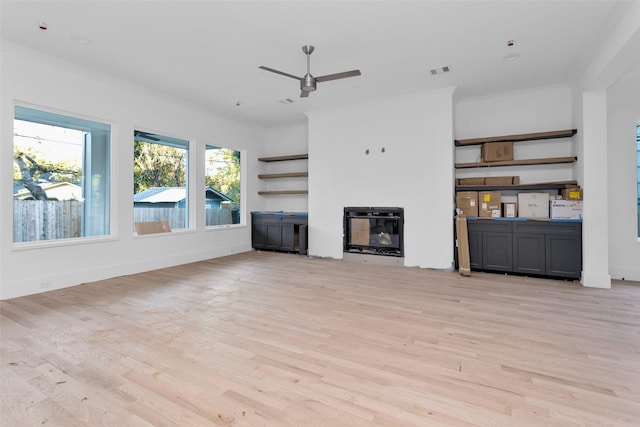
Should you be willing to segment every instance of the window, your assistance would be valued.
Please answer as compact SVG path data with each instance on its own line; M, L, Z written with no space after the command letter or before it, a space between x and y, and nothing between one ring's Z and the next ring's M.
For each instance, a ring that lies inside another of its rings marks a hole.
M102 123L16 106L14 120L13 153L14 157L13 200L14 205L13 226L13 239L14 243L108 235L110 231L109 201L110 177L110 126Z
M640 123L636 127L636 135L637 157L637 230L638 236L640 239Z
M231 149L207 145L205 159L206 163L205 170L205 202L206 226L211 226L240 223L240 197L241 193L240 180L240 152Z
M171 229L183 229L188 227L188 161L189 141L140 131L134 131L134 224L141 223L167 221Z

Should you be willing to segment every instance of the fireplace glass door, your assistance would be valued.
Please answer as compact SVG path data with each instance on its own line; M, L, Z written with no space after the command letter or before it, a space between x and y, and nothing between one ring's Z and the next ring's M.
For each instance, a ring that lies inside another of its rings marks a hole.
M392 256L403 256L403 208L347 207L345 211L344 222L344 252L350 252Z

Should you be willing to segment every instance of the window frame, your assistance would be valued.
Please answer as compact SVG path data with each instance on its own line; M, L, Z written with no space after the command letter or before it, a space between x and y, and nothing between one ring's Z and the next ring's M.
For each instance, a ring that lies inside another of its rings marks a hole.
M203 148L202 157L202 161L204 168L202 183L205 190L207 186L206 181L208 176L207 169L207 151L212 148L231 150L235 152L239 153L240 159L239 165L240 169L239 173L240 187L239 210L238 208L239 223L208 225L206 223L206 200L203 200L204 204L203 219L205 230L208 231L232 228L245 227L246 225L245 217L246 195L246 159L247 155L246 150L241 150L233 148L229 146L223 146L209 143L205 143Z
M146 238L164 236L169 236L173 234L194 232L196 220L194 205L194 180L195 170L193 166L194 158L194 141L189 138L176 136L170 132L158 131L143 127L133 125L132 132L133 138L132 142L135 142L138 132L160 137L160 141L144 141L147 142L177 148L183 148L186 150L185 169L185 192L186 196L185 207L186 210L185 215L186 226L181 228L172 228L170 233L161 233L139 234L135 233L135 217L132 217L133 238ZM135 183L134 176L134 171L132 168L131 173L131 184L133 189ZM132 211L134 208L134 202L133 197L136 193L131 194ZM132 155L134 155L133 145L132 143ZM163 142L162 138L166 138Z
M9 215L10 219L11 235L10 251L20 251L53 247L64 247L115 241L117 237L116 232L118 225L117 221L116 190L114 183L114 177L116 173L116 166L113 160L115 155L113 140L117 127L112 121L102 117L93 116L21 101L14 101L12 106L11 127L12 142L11 140L12 165L13 167L13 154L15 147L13 139L15 120L29 121L16 116L16 108L26 108L44 113L62 116L73 120L93 122L109 127L109 139L107 152L109 157L106 169L109 174L107 181L108 205L107 211L109 216L107 220L108 233L104 234L44 240L37 240L18 242L14 241L13 232L15 221L13 212ZM10 200L9 205L13 206L14 194L13 189L8 196ZM86 160L86 153L83 149L83 164Z
M636 179L636 188L637 208L636 212L637 216L637 224L636 237L639 243L640 241L640 119L636 124L636 166L637 170Z

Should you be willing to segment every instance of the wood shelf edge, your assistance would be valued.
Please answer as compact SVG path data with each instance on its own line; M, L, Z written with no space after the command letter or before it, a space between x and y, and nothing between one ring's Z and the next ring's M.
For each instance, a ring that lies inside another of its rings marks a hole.
M536 140L564 138L571 137L577 133L577 129L564 129L566 130L561 130L541 132L509 135L490 137L477 138L454 140L454 144L457 146L462 146L479 145L488 142L516 142Z
M258 158L258 161L265 162L287 161L290 160L299 160L308 159L308 155L309 154L306 153L302 154L298 154L281 156L265 157Z
M537 159L510 160L506 161L486 162L455 163L455 169L468 168L495 167L508 166L538 165L568 163L573 163L577 161L577 156L569 156L567 157L541 158Z
M503 190L548 190L570 188L574 187L578 185L576 180L570 180L566 181L562 181L538 183L507 185L463 185L455 186L455 192L466 191L480 191Z
M308 194L308 190L275 190L271 191L258 191L259 196L260 195L295 195Z
M258 177L260 179L287 178L298 177L308 177L308 172L292 172L288 173L283 173L263 174L259 174Z

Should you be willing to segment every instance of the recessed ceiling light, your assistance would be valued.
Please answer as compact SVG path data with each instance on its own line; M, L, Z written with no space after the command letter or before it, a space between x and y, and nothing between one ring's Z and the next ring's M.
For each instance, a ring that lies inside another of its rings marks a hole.
M520 58L520 54L518 53L512 53L505 55L503 58L504 61L514 61Z
M92 44L92 40L86 36L79 34L72 34L70 37L73 42L83 45L88 45Z
M38 28L41 30L46 31L48 28L48 24L47 26L46 22L41 22L38 24Z
M285 98L287 99L279 100L278 103L285 104L289 104L294 102L295 101L289 98Z

